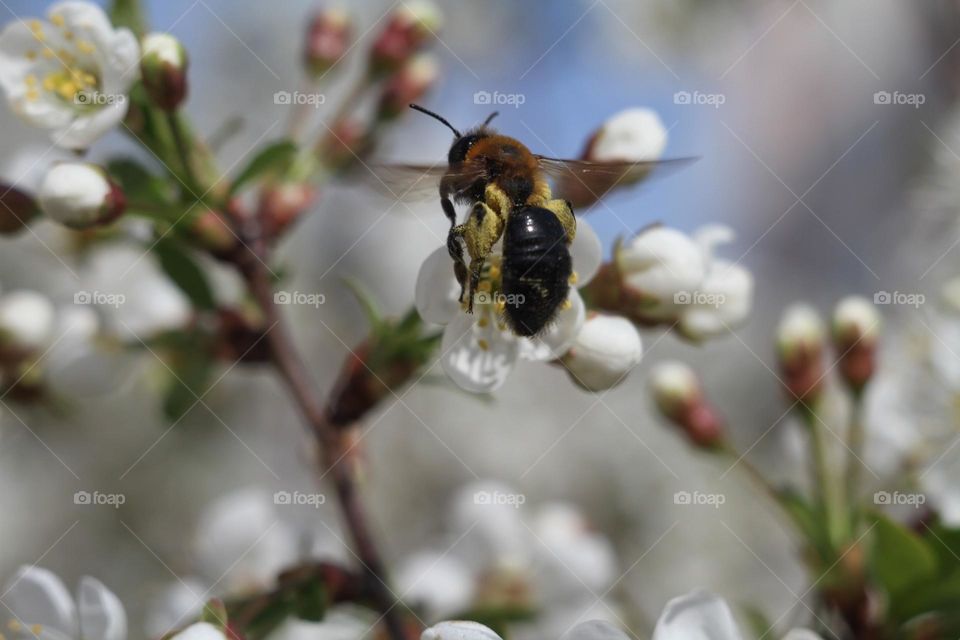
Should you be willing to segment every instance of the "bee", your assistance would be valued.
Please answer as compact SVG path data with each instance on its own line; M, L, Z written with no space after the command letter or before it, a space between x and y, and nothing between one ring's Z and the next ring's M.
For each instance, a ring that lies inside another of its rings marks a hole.
M460 289L460 301L471 314L485 266L497 243L502 240L500 264L488 265L487 274L499 277L498 306L513 333L525 337L535 336L550 324L567 299L573 272L569 247L576 235L576 221L571 200L564 197L564 184L572 199L582 197L583 192L591 192L594 200L618 182L633 183L643 178L656 166L672 162L595 162L554 158L535 154L517 139L500 134L489 126L498 113L492 113L481 125L462 133L442 116L413 103L410 107L439 121L451 130L455 137L447 156L447 166L389 165L377 174L382 181L399 170L423 184L430 184L425 178L438 176L441 207L450 224L446 245ZM458 225L456 204L470 206L466 220ZM554 179L559 197L554 197L548 179ZM480 291L487 297L492 292Z

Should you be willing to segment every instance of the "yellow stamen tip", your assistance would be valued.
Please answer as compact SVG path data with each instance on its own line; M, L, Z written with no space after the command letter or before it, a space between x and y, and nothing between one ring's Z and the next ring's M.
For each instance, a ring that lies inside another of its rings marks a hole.
M38 56L37 52L32 50L28 50L27 52L26 50L25 57L30 61L34 61L36 60Z
M477 325L482 328L485 328L489 323L488 319L486 317L482 317L477 320Z
M574 285L579 281L579 277L576 271L572 272L570 277L568 282L572 285Z
M40 635L43 629L42 625L38 624L35 624L31 626L31 632L35 635Z
M22 626L19 620L13 619L8 620L7 628L11 631L16 632L22 629Z
M65 25L65 21L64 17L60 14L56 14L49 17L52 24L58 27L62 27Z
M479 339L481 340L478 340L478 345L480 349L484 351L488 351L489 349L489 345L487 341L483 339Z
M84 40L77 43L77 47L82 53L89 54L94 53L95 49L94 45L88 41Z
M501 299L498 299L494 305L497 312L502 313L505 311L506 305L505 301Z
M567 298L562 305L562 309L565 310L572 308L572 302L568 299Z
M54 58L55 54L53 50L49 48L47 48L42 51L42 57L49 60Z
M40 96L39 92L35 89L31 88L26 91L25 96L27 100L32 101L37 101Z

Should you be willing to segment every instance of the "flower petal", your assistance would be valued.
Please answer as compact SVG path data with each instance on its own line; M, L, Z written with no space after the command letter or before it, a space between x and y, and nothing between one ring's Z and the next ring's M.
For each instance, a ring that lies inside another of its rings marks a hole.
M688 307L681 316L680 329L684 334L697 339L702 339L725 334L746 319L752 307L753 291L753 277L751 273L739 265L716 259L697 294L697 299L703 301Z
M471 621L445 621L437 624L423 631L421 635L421 640L503 640L493 630L479 623Z
M455 278L451 259L445 247L441 247L429 255L422 265L417 278L415 289L415 304L418 312L424 321L443 325L449 323L460 310L458 299L460 287Z
M51 137L58 146L69 149L83 149L89 146L120 123L125 116L129 105L125 99L118 99L118 101L105 105L90 113L76 118L62 129L51 133Z
M590 620L576 625L561 637L561 640L628 640L629 636L622 630L609 622L601 620Z
M587 284L596 274L603 260L603 249L600 239L590 225L584 219L578 219L576 235L570 246L570 252L574 270L577 276L577 286L581 287Z
M582 298L576 290L571 289L568 296L569 306L558 313L556 319L538 336L520 341L520 354L523 359L534 361L547 361L555 359L564 354L575 341L585 321L586 311Z
M742 636L736 625L731 612L724 600L713 594L702 590L697 590L686 595L675 598L668 602L656 624L652 640L741 640Z
M79 636L79 628L75 604L70 594L58 576L48 570L33 566L25 566L20 568L12 582L6 586L4 600L10 611L16 620L26 625L38 624L42 626L41 640L75 639Z
M108 589L100 582L94 578L85 576L80 580L77 604L79 611L80 631L80 638L102 640L125 640L127 631L127 620L124 608L118 597Z
M170 640L225 640L225 635L221 629L207 622L199 622L188 627L179 633L173 636Z
M411 556L397 569L395 578L399 592L403 594L405 602L425 607L432 619L447 617L468 609L472 601L474 588L474 576L466 566L449 554L436 551L424 551Z
M487 327L480 327L476 315L458 313L447 326L444 332L441 345L441 366L448 375L457 385L466 390L480 393L493 391L498 388L505 382L519 355L519 341L509 334L500 330L495 320L486 322Z

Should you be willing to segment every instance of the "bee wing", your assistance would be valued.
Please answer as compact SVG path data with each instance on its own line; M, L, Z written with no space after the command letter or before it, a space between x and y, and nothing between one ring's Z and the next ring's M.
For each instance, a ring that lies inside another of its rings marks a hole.
M537 155L540 168L554 183L555 197L570 200L575 207L589 206L616 187L636 184L645 181L652 173L661 174L676 170L694 162L697 158L679 158L650 161L624 161L600 162L554 158Z
M465 178L480 178L482 174L478 171L463 170L451 173L445 161L437 164L389 164L367 163L356 168L353 175L384 197L391 200L412 201L438 198L440 179L449 174Z

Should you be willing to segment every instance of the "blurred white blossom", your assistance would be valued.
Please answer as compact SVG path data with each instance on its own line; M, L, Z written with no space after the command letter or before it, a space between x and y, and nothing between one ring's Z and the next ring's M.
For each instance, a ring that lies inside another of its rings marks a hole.
M54 166L49 170L40 186L37 196L41 210L51 219L66 226L77 229L81 229L110 223L115 220L122 214L125 204L122 193L110 180L102 168L92 164L75 162L64 162Z

